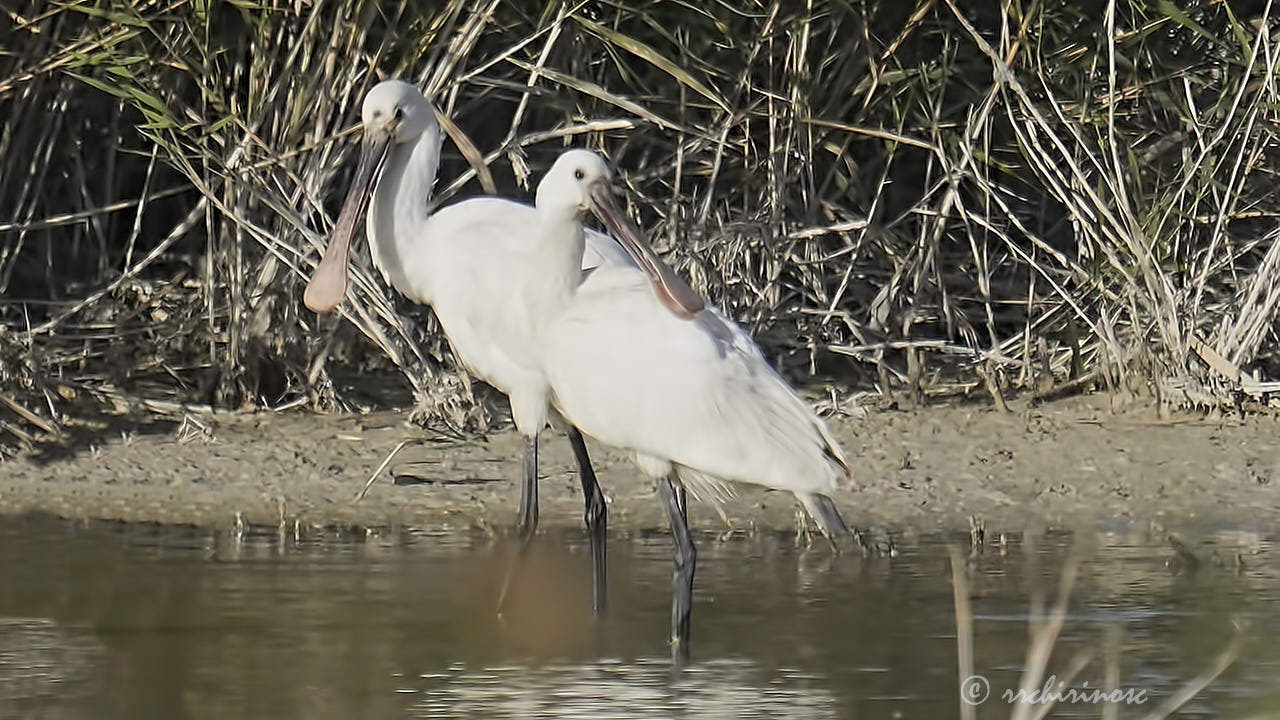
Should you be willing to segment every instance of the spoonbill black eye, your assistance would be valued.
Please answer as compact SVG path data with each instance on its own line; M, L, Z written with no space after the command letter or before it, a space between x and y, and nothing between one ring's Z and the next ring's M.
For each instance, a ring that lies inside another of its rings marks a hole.
M402 107L396 107L394 114L395 119L398 121L402 120L404 115L404 111Z
M574 174L575 179L579 181L583 180L585 176L584 170L580 169L575 169Z

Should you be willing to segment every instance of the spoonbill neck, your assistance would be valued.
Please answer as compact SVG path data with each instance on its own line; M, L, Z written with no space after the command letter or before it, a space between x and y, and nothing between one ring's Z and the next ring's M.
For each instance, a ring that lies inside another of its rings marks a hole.
M425 227L429 218L428 205L436 178L440 154L441 140L438 129L430 129L412 141L397 144L390 149L382 172L372 196L367 227L374 262L387 281L402 293L412 298L423 296L423 289L415 287L410 278L418 276L409 269L415 258L421 257L425 249L419 244L426 241Z
M549 319L556 317L568 306L582 278L582 265L585 248L585 234L580 213L573 209L537 207L538 227L535 241L527 269L533 280L526 289L526 302L536 318Z

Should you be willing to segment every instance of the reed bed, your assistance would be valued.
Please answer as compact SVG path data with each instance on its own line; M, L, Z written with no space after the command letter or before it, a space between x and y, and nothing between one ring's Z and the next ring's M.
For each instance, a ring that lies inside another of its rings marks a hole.
M455 364L430 313L394 295L364 260L340 320L317 318L301 307L301 289L325 242L354 159L360 97L381 76L417 81L452 122L434 204L488 191L528 199L540 173L565 146L601 149L621 171L635 216L673 266L753 332L787 376L833 393L872 389L908 403L939 395L1048 395L1095 386L1154 397L1163 405L1266 406L1276 376L1280 257L1276 218L1276 26L1270 2L1241 17L1231 3L1103 2L902 3L785 2L369 2L358 0L12 0L0 11L0 443L20 444L93 407L188 412L197 407L360 407L350 378L399 371L417 394L420 417L463 430L484 429L496 418Z

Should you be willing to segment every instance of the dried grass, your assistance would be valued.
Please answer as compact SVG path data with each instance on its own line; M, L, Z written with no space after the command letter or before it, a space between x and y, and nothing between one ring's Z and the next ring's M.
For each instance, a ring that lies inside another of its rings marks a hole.
M82 398L163 405L351 407L362 403L341 378L397 368L415 389L423 415L461 429L484 428L492 419L452 360L428 312L397 298L363 265L343 322L319 320L300 307L300 287L331 224L351 160L358 100L379 74L410 77L430 92L453 125L436 201L493 190L527 198L530 181L568 144L603 149L623 172L638 217L674 265L751 330L791 377L915 398L953 392L1042 393L1093 385L1152 394L1166 404L1236 402L1242 377L1275 378L1280 265L1275 192L1276 50L1270 3L1259 17L1236 17L1230 3L1003 3L978 13L952 2L688 4L480 2L411 3L160 0L20 0L6 6L0 82L0 394L54 424ZM1217 374L1192 350L1193 340L1211 349L1241 375ZM32 424L4 405L0 419L30 435Z

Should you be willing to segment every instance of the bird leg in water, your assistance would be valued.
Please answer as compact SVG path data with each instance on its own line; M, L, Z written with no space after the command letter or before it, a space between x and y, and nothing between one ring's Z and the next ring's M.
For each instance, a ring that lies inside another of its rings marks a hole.
M690 620L694 575L696 564L696 550L690 535L687 522L687 510L685 489L675 477L674 472L658 482L663 503L667 511L672 534L675 566L672 579L671 639L673 664L682 665L688 662L689 655Z
M593 615L599 617L604 613L606 602L606 560L607 508L603 494L599 486L588 455L584 439L577 427L570 426L568 434L579 469L579 473L585 504L585 523L587 528L592 561L593 583Z
M537 476L538 454L538 438L536 434L526 438L526 442L522 467L522 491L520 505L520 516L518 524L518 531L522 545L527 545L531 540L538 526L538 497Z
M526 441L522 469L522 488L520 506L520 513L517 529L518 545L515 556L505 576L499 597L498 608L499 615L504 611L512 582L515 574L524 561L538 524L537 458L538 448L538 439L536 435L526 437Z
M856 541L855 537L841 516L833 501L828 497L819 493L797 493L796 497L801 503L807 513L815 522L835 553L839 554L844 546ZM807 523L804 523L806 537L808 533Z

